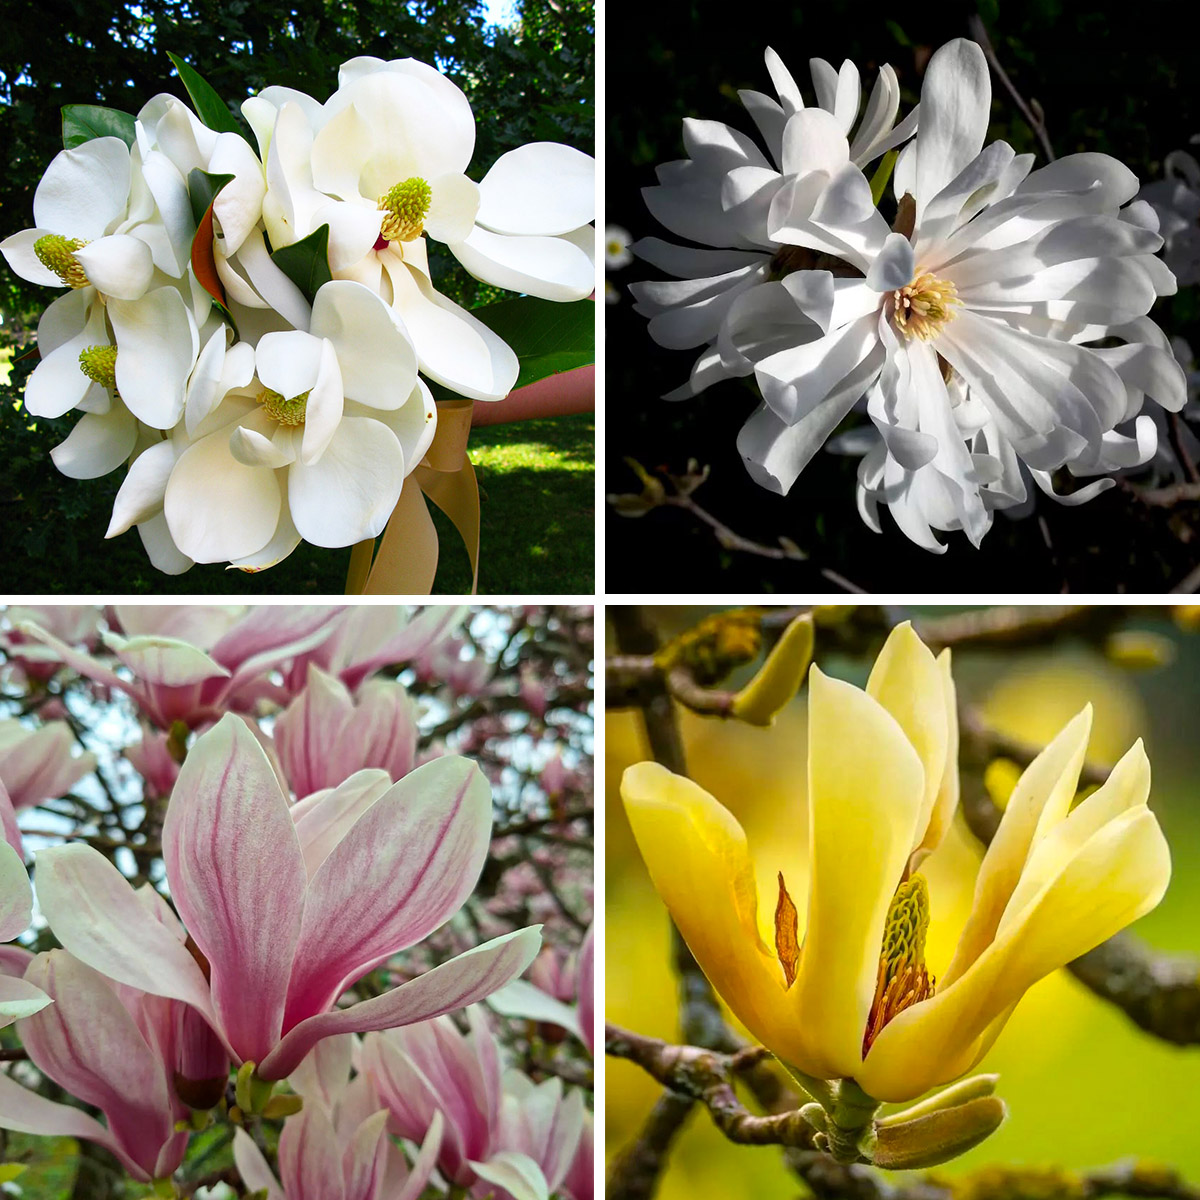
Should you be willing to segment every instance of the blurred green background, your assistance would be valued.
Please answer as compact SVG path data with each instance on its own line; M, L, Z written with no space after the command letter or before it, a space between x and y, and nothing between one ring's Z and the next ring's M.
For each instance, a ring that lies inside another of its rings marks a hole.
M1176 1048L1140 1031L1121 1011L1099 1000L1063 970L1029 991L979 1069L1001 1073L998 1094L1011 1106L1009 1122L986 1143L937 1172L954 1175L989 1164L1090 1168L1131 1156L1169 1163L1196 1184L1200 1176L1200 1047ZM1200 699L1200 634L1186 631L1187 616L1165 607L1137 609L1122 619L1121 629L1157 634L1148 657L1171 661L1134 670L1147 656L1064 636L1039 649L955 650L954 673L961 700L979 709L989 723L1013 736L1043 744L1089 700L1097 710L1088 760L1109 765L1140 735L1154 769L1151 804L1173 849L1173 876L1165 901L1133 929L1159 950L1200 952L1200 753L1195 716ZM640 861L617 789L623 768L649 755L637 712L609 712L606 728L606 1019L644 1034L678 1040L678 1003L671 968L668 918ZM803 690L769 731L683 713L689 773L742 821L753 850L791 847L804 836L805 694ZM726 1200L730 1197L798 1195L803 1186L784 1168L779 1148L735 1146L725 1140L704 1112L696 1112L670 1158L658 1195L664 1200ZM932 975L945 969L970 902L981 849L959 816L950 836L925 867L933 902L928 961ZM628 1061L607 1060L606 1134L609 1157L635 1135L661 1088ZM864 685L875 652L852 658L831 649L836 638L818 627L815 655L823 670ZM681 631L714 609L674 607L650 610L663 638ZM916 608L911 615L944 616L948 609Z
M62 149L60 106L90 102L135 113L156 93L188 98L165 53L170 50L188 60L236 110L242 99L270 84L295 87L323 100L336 88L338 65L354 56L413 57L435 64L466 92L476 117L476 148L468 174L478 181L501 153L532 140L554 140L595 153L594 8L589 0L181 0L3 0L0 75L0 239L31 225L34 189L51 158ZM20 593L342 593L350 551L325 551L305 544L271 571L247 576L219 565L197 566L180 577L164 576L150 565L135 531L106 543L103 537L123 471L90 482L65 479L49 460L49 450L66 436L77 417L31 420L20 403L24 381L36 360L19 358L34 342L38 318L57 292L26 283L0 262L0 458L6 464L0 492L9 591ZM594 419L589 415L482 429L472 435L471 450L484 494L481 592L592 592ZM441 291L471 309L503 295L470 277L442 245L430 243L430 264ZM471 588L466 554L451 525L436 514L443 553L434 591L459 594Z
M1162 177L1162 159L1200 133L1195 37L1181 33L1181 6L1173 0L1098 0L1094 3L932 0L915 6L874 1L782 5L769 0L698 0L654 6L615 0L607 5L606 221L640 237L676 238L649 215L639 190L655 182L654 165L682 158L681 121L688 116L725 122L753 137L756 128L736 96L739 88L774 94L762 57L767 45L777 50L811 104L810 57L857 63L866 95L882 62L896 68L906 114L919 97L922 72L933 49L968 32L968 17L982 15L1005 71L1025 98L1040 103L1056 155L1088 150L1114 154L1146 183ZM937 557L909 543L884 514L882 537L865 527L854 508L857 459L819 453L785 498L752 483L735 448L736 434L758 399L744 381L726 381L689 400L669 404L658 397L684 382L699 351L665 350L652 342L626 285L663 274L637 260L607 276L619 299L607 308L607 492L639 491L625 457L680 475L692 456L713 472L695 499L743 536L774 546L783 534L810 554L811 562L775 562L723 548L693 516L665 508L638 519L606 514L610 591L761 592L830 591L817 567L832 568L869 593L894 590L896 578L921 578L920 590L981 593L1166 592L1195 565L1200 504L1155 509L1135 503L1118 488L1079 508L1064 508L1039 495L1037 511L1048 524L999 516L978 551L960 534L948 535L949 552ZM1008 94L994 79L989 136L1045 158ZM1182 335L1200 353L1200 287L1156 305L1152 315L1169 334Z

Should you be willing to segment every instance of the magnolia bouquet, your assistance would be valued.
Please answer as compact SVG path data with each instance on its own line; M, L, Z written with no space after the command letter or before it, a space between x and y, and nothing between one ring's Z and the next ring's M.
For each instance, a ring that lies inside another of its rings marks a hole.
M481 610L366 607L10 609L0 637L0 711L16 714L0 755L0 937L25 943L0 946L0 1132L0 1173L31 1189L48 1156L79 1171L78 1194L179 1196L240 1181L242 1194L292 1200L412 1200L424 1196L591 1200L593 1007L590 718L592 614L588 607ZM25 858L35 859L36 919ZM79 1141L51 1150L43 1136Z
M644 197L653 216L694 248L647 237L633 251L674 279L631 285L658 344L700 351L688 382L666 397L685 400L724 378L753 378L762 401L738 434L738 449L751 476L766 489L784 495L821 447L859 455L858 512L878 532L883 505L908 539L933 552L945 550L937 531L961 530L978 547L998 510L1028 512L1034 487L1067 504L1079 504L1115 484L1111 474L1146 464L1156 455L1156 409L1179 411L1187 400L1184 375L1163 332L1146 316L1157 298L1175 293L1176 278L1160 258L1159 218L1125 165L1101 153L1075 153L1040 168L1001 140L984 147L992 98L988 65L978 44L960 38L935 51L925 72L919 105L897 122L901 98L895 71L883 65L864 109L858 69L811 60L816 106L806 107L800 87L776 53L765 54L775 95L740 92L759 139L717 121L685 120L686 159L664 165ZM1060 469L1093 482L1057 495L1052 475ZM866 420L834 436L856 410Z
M351 590L428 592L437 560L422 488L448 511L474 552L478 542L478 493L465 449L472 402L501 400L516 385L591 359L591 348L546 361L565 324L542 303L580 301L594 290L594 160L565 144L530 143L502 155L477 183L467 176L476 137L471 105L456 84L424 62L361 57L342 64L337 88L324 104L292 88L269 87L240 106L253 142L227 106L193 69L172 55L196 111L167 93L152 98L136 116L92 105L63 108L63 151L50 163L34 195L34 226L4 239L0 251L23 279L68 290L48 307L37 329L40 360L25 386L28 413L49 419L79 409L81 419L51 455L61 473L76 479L97 478L128 464L106 536L137 528L153 565L174 575L201 561L259 571L284 559L302 539L321 547L357 546ZM526 296L473 314L439 292L429 263L428 239L439 241L479 280ZM368 583L373 545L395 511L394 546L386 538ZM591 305L583 304L569 327L591 334ZM517 353L530 343L538 347L537 361Z

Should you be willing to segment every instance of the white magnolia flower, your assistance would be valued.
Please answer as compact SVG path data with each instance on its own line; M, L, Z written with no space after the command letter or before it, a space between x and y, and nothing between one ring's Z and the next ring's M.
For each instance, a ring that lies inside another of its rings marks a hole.
M186 418L169 438L149 445L135 460L116 499L109 537L137 524L163 562L172 559L170 545L179 553L178 570L197 562L228 562L251 569L272 565L292 551L301 539L326 547L342 547L380 534L396 504L404 479L421 460L433 437L437 417L431 394L417 378L416 356L405 332L379 298L358 283L333 280L317 292L308 329L266 333L254 347L242 341L226 351L218 340L207 344L189 384Z
M437 291L429 272L425 235L445 243L472 275L495 285L555 300L582 299L594 289L593 232L588 224L594 212L594 163L588 155L554 143L531 143L500 157L478 186L465 175L474 147L474 117L462 91L436 69L412 59L385 61L364 56L341 66L338 89L324 105L293 89L269 88L243 104L243 112L257 134L267 166L268 188L263 210L267 233L276 248L304 239L322 225L329 225L329 265L335 278L356 280L382 296L410 332L424 374L466 396L482 400L503 398L515 382L519 368L513 350L479 320Z
M809 61L818 107L805 108L799 87L776 53L768 47L765 58L779 101L752 90L738 92L768 150L765 156L753 139L720 122L684 119L683 138L689 157L657 168L658 185L642 190L647 204L655 218L674 233L709 249L690 248L651 238L638 240L633 252L680 281L632 284L639 312L650 317L650 335L663 347L683 349L705 346L688 383L668 394L667 399L691 397L721 378L752 373L752 363L744 354L722 355L716 345L724 323L755 325L760 298L750 293L759 286L778 279L796 264L796 252L772 235L768 219L774 197L786 183L801 183L793 193L795 202L819 210L832 172L848 161L863 167L909 138L918 124L917 108L896 126L901 93L893 68L883 65L852 141L848 140L860 113L861 92L859 71L848 59L838 72L821 58ZM769 343L757 346L757 356L767 352Z
M987 62L976 43L958 39L933 55L923 83L920 130L896 163L897 229L891 231L875 206L867 179L832 139L827 145L828 182L815 209L804 179L788 181L773 198L767 225L782 242L835 256L854 268L852 275L803 270L787 277L760 322L815 322L819 332L758 359L754 370L765 401L739 434L738 445L755 479L782 494L861 397L884 443L863 461L861 507L872 526L871 499L892 505L907 535L929 550L944 550L930 528L963 529L977 545L990 523L990 510L1024 499L1023 469L1048 491L1051 471L1064 465L1085 476L1146 461L1154 452L1154 422L1137 416L1147 396L1171 410L1184 404L1182 373L1146 314L1158 295L1174 292L1174 279L1154 253L1161 244L1149 206L1121 207L1137 193L1137 179L1116 160L1100 154L1071 155L1030 174L1032 159L999 142L982 149L991 104ZM1120 346L1095 349L1082 344L1110 336L1123 340Z
M1184 151L1176 151L1167 155L1163 165L1164 179L1147 184L1140 193L1141 198L1151 204L1158 216L1164 243L1164 260L1177 277L1179 283L1186 286L1200 283L1200 162Z

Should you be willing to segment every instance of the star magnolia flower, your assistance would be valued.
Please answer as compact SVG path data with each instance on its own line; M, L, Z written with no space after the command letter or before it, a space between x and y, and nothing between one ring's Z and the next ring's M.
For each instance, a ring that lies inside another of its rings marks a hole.
M1195 157L1185 151L1174 151L1166 156L1163 163L1164 178L1146 185L1140 192L1140 198L1149 203L1158 215L1161 233L1164 239L1164 260L1183 287L1200 283L1200 164Z
M392 1133L418 1140L440 1115L446 1122L437 1166L449 1180L481 1197L491 1194L528 1200L555 1194L569 1168L583 1130L584 1110L581 1093L576 1088L564 1093L561 1080L555 1078L536 1086L519 1071L502 1072L499 1048L481 1012L469 1009L470 1032L464 1036L448 1018L368 1036L363 1043L362 1067L381 1103L388 1108Z
M276 718L272 733L284 772L297 798L334 786L365 767L381 769L395 782L414 767L418 732L414 706L404 686L394 680L378 679L366 682L354 698L343 683L310 664L306 689Z
M409 58L389 62L364 56L343 64L338 89L324 105L290 88L269 88L244 103L243 112L258 136L267 165L266 227L274 247L289 245L328 223L330 267L335 278L357 280L382 296L410 331L424 374L463 395L482 400L503 398L515 383L519 368L514 351L478 319L436 291L430 276L423 233L444 242L470 272L486 282L555 300L582 299L594 289L593 239L594 164L587 155L554 143L534 143L502 155L478 186L465 175L474 146L474 117L462 91L433 67Z
M443 1125L440 1115L433 1121L410 1169L387 1133L387 1112L378 1104L365 1076L349 1080L355 1037L342 1034L319 1043L289 1079L290 1087L305 1100L301 1114L287 1118L279 1142L280 1185L253 1139L241 1129L234 1131L234 1158L243 1182L249 1190L266 1189L267 1200L414 1200L422 1194L436 1166Z
M2 719L0 723L0 777L15 808L33 807L47 800L62 797L83 777L96 768L96 756L90 752L75 754L75 739L66 721L49 721L36 728L29 728L16 719Z
M24 1088L5 1075L0 1075L0 1127L34 1134L85 1138L109 1149L137 1181L168 1179L183 1161L190 1133L175 1126L189 1115L189 1102L207 1109L222 1099L228 1080L228 1060L215 1037L199 1017L185 1005L113 983L62 950L39 954L29 965L25 981L43 988L55 1003L20 1022L18 1029L23 1046L37 1067L76 1098L100 1109L108 1124L104 1125L78 1108L50 1101ZM146 912L161 900L148 900Z
M318 1041L333 1034L386 1028L430 1018L474 1002L523 972L538 950L541 934L533 927L491 941L375 998L334 1010L338 997L361 976L431 933L458 911L477 880L488 850L491 827L491 790L479 770L465 759L448 756L425 765L391 787L381 773L361 773L304 808L291 809L265 754L243 721L230 713L191 747L172 794L163 830L163 850L170 893L197 954L185 948L181 930L147 913L122 875L95 850L80 843L43 850L37 856L38 898L59 941L75 956L119 982L191 1004L210 1024L237 1063L254 1062L262 1080L285 1079Z
M843 158L863 167L910 137L918 122L917 108L895 126L901 93L893 68L883 65L852 144L847 140L858 116L861 99L859 70L848 59L838 72L821 58L809 61L819 106L806 110L799 87L776 53L768 47L765 58L779 101L749 89L738 92L768 149L769 160L751 138L719 122L684 119L683 140L690 158L658 167L659 185L642 190L646 202L655 218L674 233L714 250L683 247L652 238L638 240L632 248L637 255L682 281L630 284L655 342L670 348L706 347L693 368L690 381L664 397L672 400L692 396L722 378L751 374L753 362L788 332L763 327L758 311L761 286L773 291L795 255L768 228L772 197L790 180L803 180L802 193L810 210L818 205L828 181L826 147L844 145ZM755 350L718 345L735 328L750 334L757 344Z
M26 868L22 841L13 806L3 782L0 780L0 942L7 942L24 932L29 926L32 918L33 896ZM7 957L0 961L0 1029L17 1019L37 1012L50 1002L50 998L39 988L21 978L25 967L24 956L19 947L1 947Z
M836 137L813 138L811 157L831 179L814 209L805 180L788 181L772 198L767 226L783 242L840 257L856 276L804 270L788 277L759 321L808 319L819 329L757 360L754 370L765 401L739 434L738 447L757 482L783 493L861 396L887 447L887 471L867 483L889 503L923 467L951 518L939 527L962 528L977 545L991 518L980 489L998 481L1011 502L1015 459L1021 460L1041 487L1052 492L1049 472L1065 464L1080 475L1143 463L1153 454L1154 423L1142 417L1130 436L1116 430L1134 417L1147 396L1171 410L1183 405L1182 375L1145 315L1157 296L1173 292L1175 280L1153 253L1161 244L1148 205L1119 208L1136 194L1137 180L1120 162L1099 154L1073 154L1029 175L1032 156L1018 156L1002 141L982 149L990 107L989 69L978 44L959 39L935 52L923 81L920 130L897 164L895 183L901 209L893 232L874 206L870 185ZM894 510L906 534L929 550L943 550L916 508ZM1126 345L1093 349L1080 342L1118 336Z
M812 668L809 682L807 900L791 892L801 876L794 861L764 864L779 884L775 895L762 895L745 834L732 815L698 785L651 762L632 766L621 783L627 812L652 880L705 974L742 1023L783 1061L813 1079L851 1079L877 1101L907 1101L970 1070L991 1047L1019 998L1033 983L1108 938L1158 904L1167 886L1171 867L1166 842L1147 804L1151 773L1140 741L1122 758L1105 784L1071 810L1088 741L1091 708L1078 715L1022 774L979 871L973 907L951 962L939 972L924 960L925 931L940 914L919 867L948 827L957 801L955 696L948 650L936 660L907 624L892 631L863 691Z

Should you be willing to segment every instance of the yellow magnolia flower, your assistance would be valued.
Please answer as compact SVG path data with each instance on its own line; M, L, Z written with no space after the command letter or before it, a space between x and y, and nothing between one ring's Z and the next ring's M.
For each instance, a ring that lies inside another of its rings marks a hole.
M650 761L634 765L623 776L622 792L631 825L655 886L709 981L746 1027L794 1071L817 1080L851 1080L874 1101L908 1101L963 1075L982 1059L1024 992L1038 980L1114 934L1158 904L1170 879L1169 849L1147 805L1151 770L1139 740L1120 761L1105 784L1072 809L1090 730L1090 707L1074 718L1021 775L979 871L972 910L948 969L937 981L928 973L923 950L932 913L921 864L940 842L958 805L957 722L949 650L936 659L906 623L893 631L875 663L865 691L812 668L809 676L808 821L809 886L806 904L779 872L777 896L760 896L747 839L736 819L704 789Z

